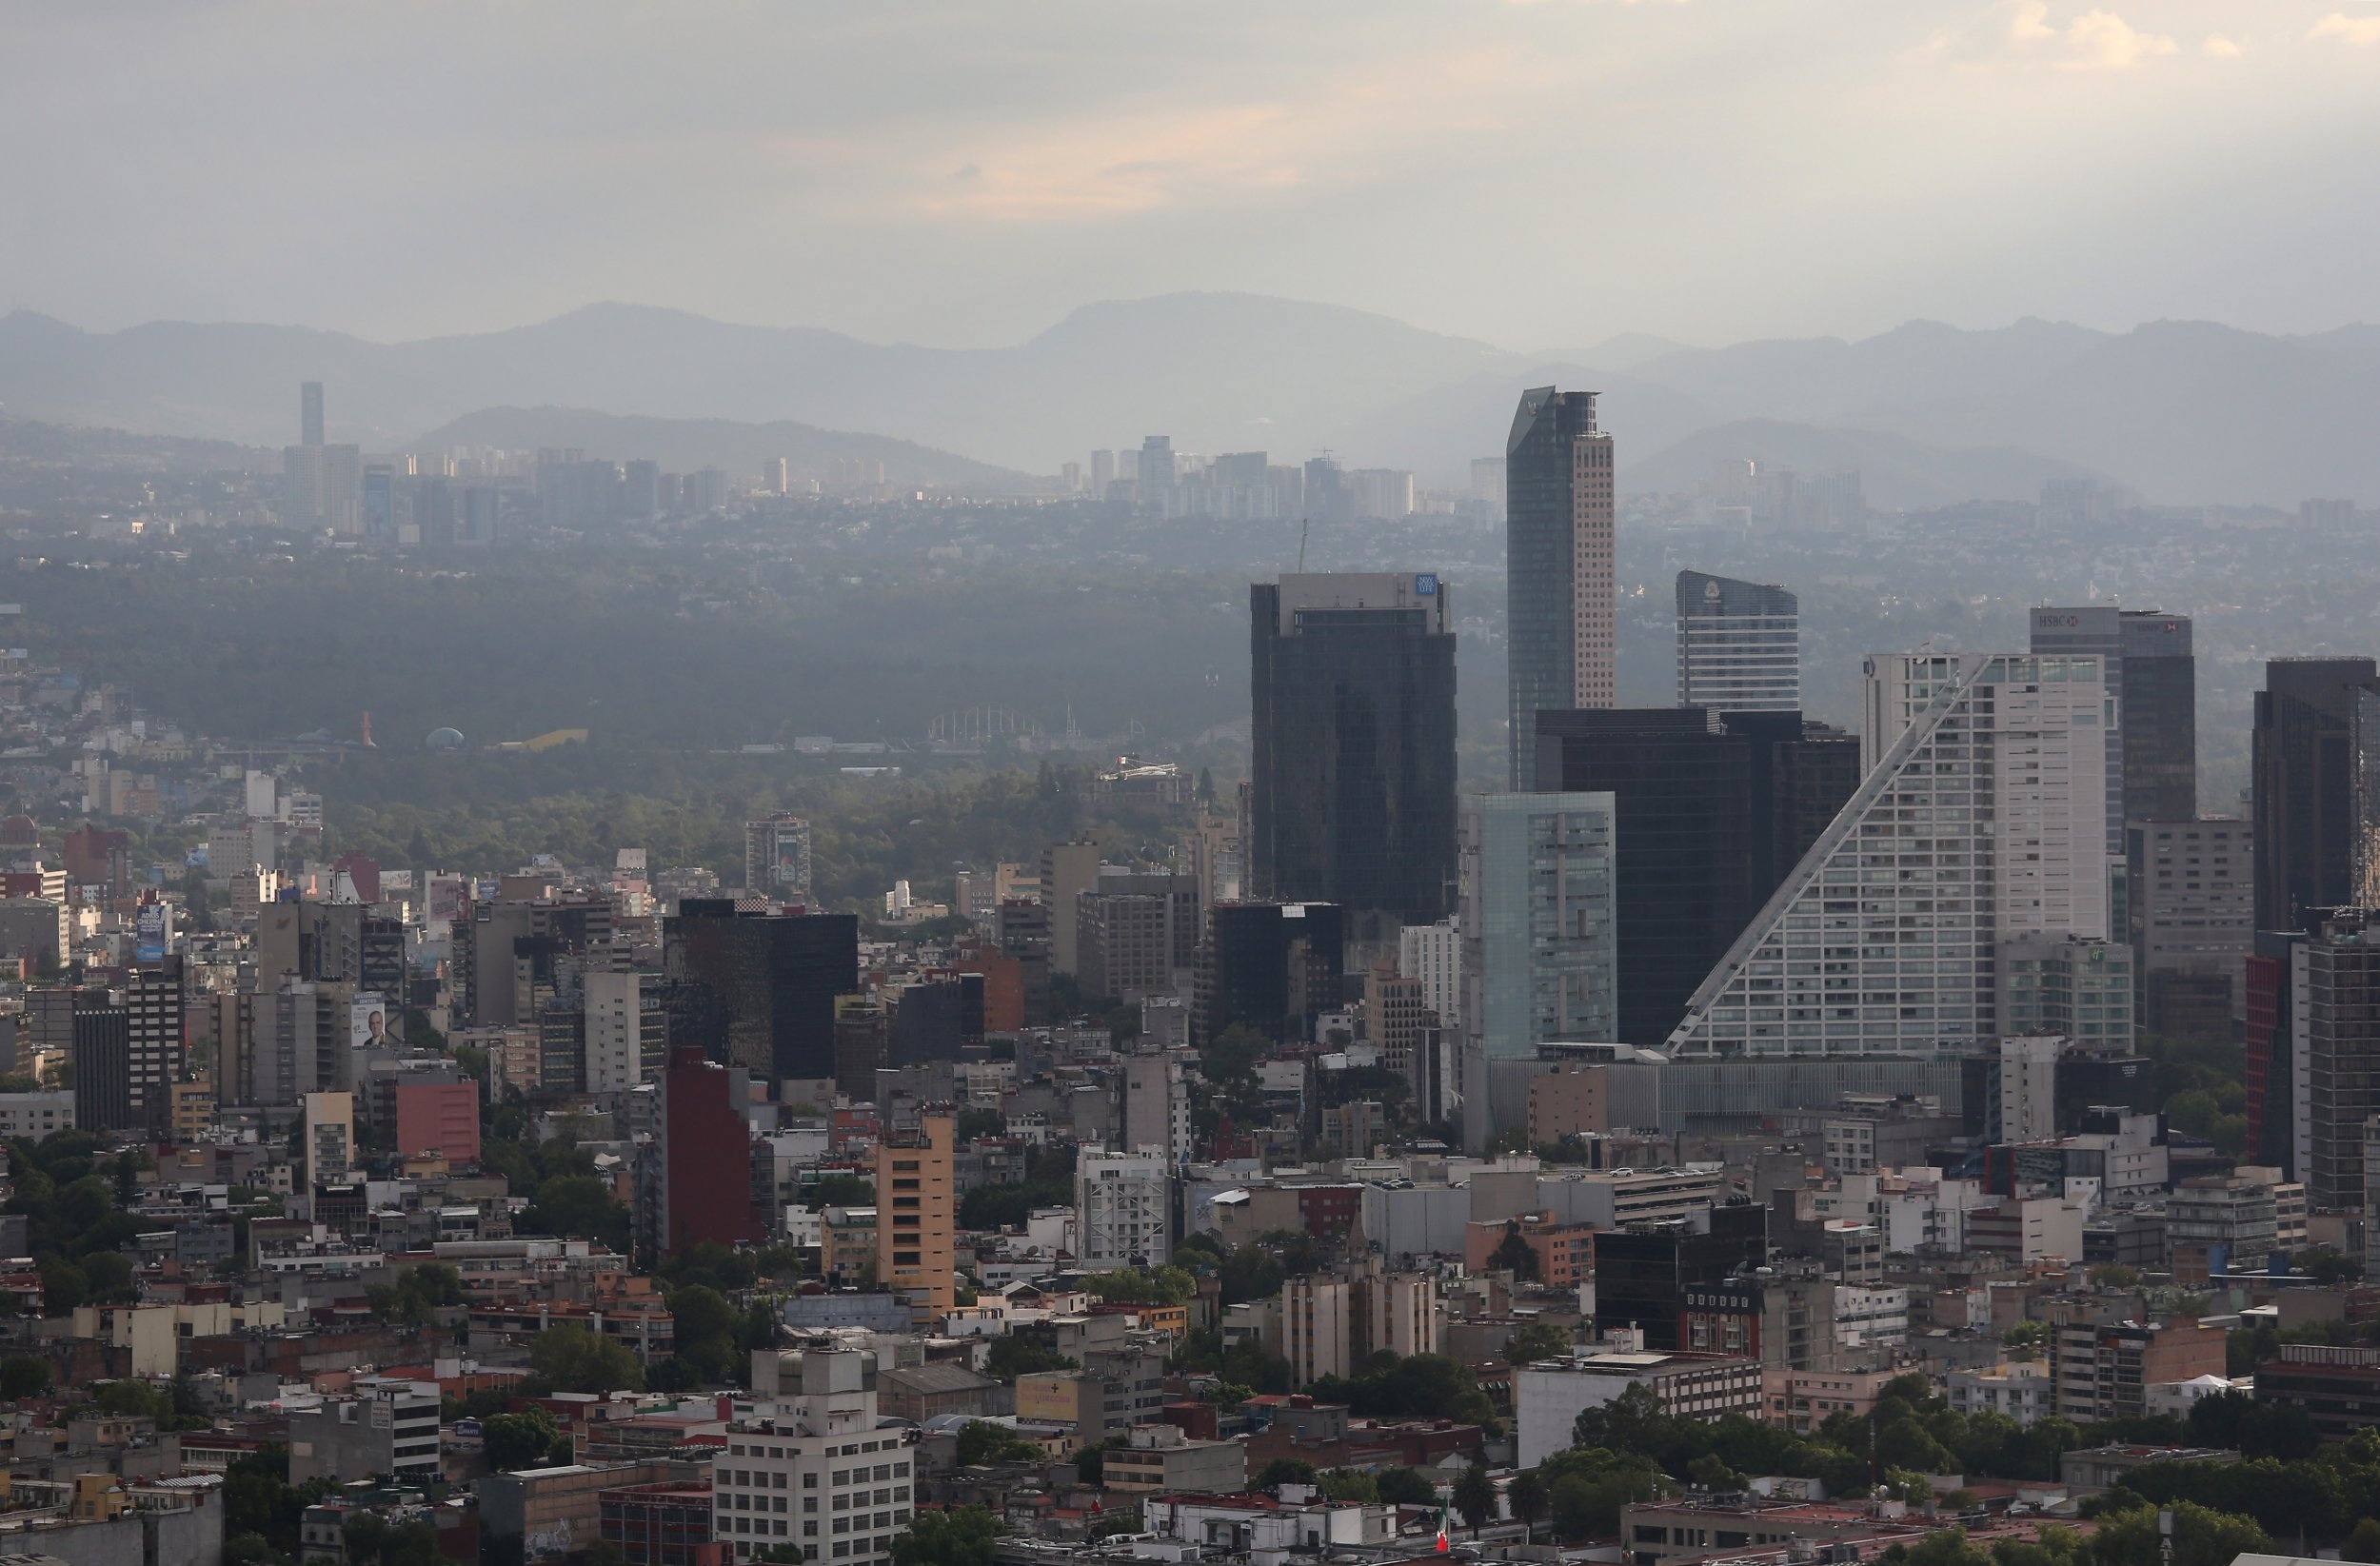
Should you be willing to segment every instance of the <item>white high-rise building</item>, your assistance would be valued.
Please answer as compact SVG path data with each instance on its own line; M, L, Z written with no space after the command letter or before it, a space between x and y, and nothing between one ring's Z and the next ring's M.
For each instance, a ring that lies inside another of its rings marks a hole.
M1326 1376L1347 1376L1353 1368L1350 1363L1356 1289L1349 1281L1325 1276L1292 1279L1284 1286L1280 1300L1282 1351L1292 1369L1293 1384L1303 1385Z
M2109 862L2105 848L2105 724L2114 719L2100 660L2091 657L1921 653L1870 658L1864 693L1863 783L1694 996L1668 1046L1675 1057L1930 1056L2002 1036L1994 966L2001 942L2048 934L2103 942L2109 937Z
M1126 1146L1137 1151L1161 1149L1171 1166L1177 1167L1188 1161L1192 1151L1192 1129L1189 1100L1180 1060L1160 1054L1128 1056L1123 1062L1123 1140Z
M900 1429L880 1430L874 1355L812 1347L800 1358L798 1393L776 1397L774 1416L733 1420L714 1458L712 1535L739 1560L750 1560L782 1548L797 1548L803 1561L863 1563L888 1560L894 1537L906 1530L913 1509L915 1448L905 1445Z
M1750 583L1692 570L1681 570L1676 584L1678 704L1724 712L1801 710L1797 597L1782 587Z
M666 1041L666 1022L658 989L659 975L647 972L589 971L582 977L585 1037L584 1078L585 1092L599 1096L623 1094L654 1078L664 1062Z
M2056 1067L2065 1041L2053 1037L2004 1038L1999 1043L1997 1079L1998 1100L1989 1122L1994 1129L1993 1141L2029 1142L2051 1140L2057 1136L2055 1091Z
M1164 1151L1104 1152L1086 1149L1078 1160L1076 1181L1079 1261L1087 1271L1161 1266L1169 1259L1170 1167Z
M1460 1031L1460 975L1461 935L1458 916L1451 916L1428 925L1404 925L1399 934L1398 973L1403 977L1420 981L1425 1002L1450 1033Z

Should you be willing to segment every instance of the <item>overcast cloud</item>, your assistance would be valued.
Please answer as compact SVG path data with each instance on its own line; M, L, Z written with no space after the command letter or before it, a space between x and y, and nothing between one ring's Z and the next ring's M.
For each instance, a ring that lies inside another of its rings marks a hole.
M0 302L107 329L151 318L293 322L389 339L509 327L605 298L958 347L1020 341L1082 302L1201 287L1342 302L1525 351L1582 347L1624 328L1711 344L1757 335L1864 334L1918 315L1981 327L2033 313L2113 328L2169 315L2297 331L2380 317L2380 5L2348 0L2113 0L2104 7L2042 0L1224 0L796 4L554 0L344 4L18 4L0 9Z

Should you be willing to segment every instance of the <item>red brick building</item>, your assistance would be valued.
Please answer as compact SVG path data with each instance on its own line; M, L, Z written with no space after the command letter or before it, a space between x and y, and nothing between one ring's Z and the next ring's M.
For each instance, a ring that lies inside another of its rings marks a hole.
M397 1152L407 1157L433 1151L443 1155L451 1168L477 1164L480 1155L479 1087L474 1081L457 1083L398 1084L394 1089Z

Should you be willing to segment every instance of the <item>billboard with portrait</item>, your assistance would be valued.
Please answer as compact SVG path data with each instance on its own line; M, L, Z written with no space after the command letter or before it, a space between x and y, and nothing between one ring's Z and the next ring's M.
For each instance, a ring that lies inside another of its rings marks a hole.
M363 991L356 994L350 1001L350 1043L355 1048L394 1048L397 1042L392 1035L389 1009L383 995L378 992Z

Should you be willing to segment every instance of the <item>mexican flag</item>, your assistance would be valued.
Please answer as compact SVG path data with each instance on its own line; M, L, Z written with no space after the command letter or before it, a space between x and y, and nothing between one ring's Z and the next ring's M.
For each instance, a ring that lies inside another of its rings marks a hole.
M1435 1543L1435 1552L1442 1554L1449 1552L1447 1502L1441 1498L1440 1516Z

